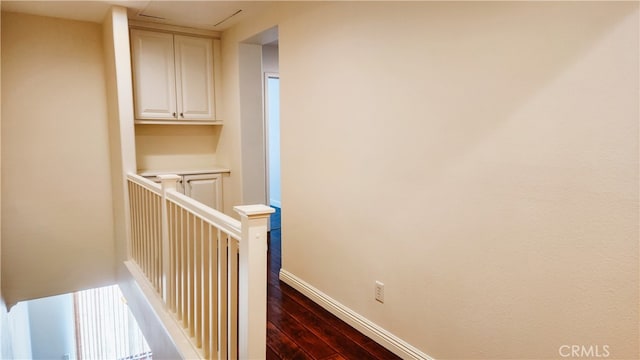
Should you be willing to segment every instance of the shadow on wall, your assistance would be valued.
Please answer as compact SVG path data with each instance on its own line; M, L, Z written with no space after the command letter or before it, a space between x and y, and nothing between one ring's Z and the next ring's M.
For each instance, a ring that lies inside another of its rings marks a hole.
M169 168L182 169L192 167L203 167L210 166L215 163L215 156L221 131L219 126L183 126L161 125L136 125L136 159L139 169L164 169Z
M428 166L445 167L457 158L469 153L493 131L512 119L521 107L535 99L536 95L568 70L622 19L633 14L635 5L611 7L601 3L564 3L542 6L538 3L483 3L477 7L463 3L404 3L395 7L382 3L351 3L339 4L344 11L336 16L344 17L333 22L344 25L332 26L317 40L311 32L307 43L315 45L304 48L305 52L294 60L310 67L328 69L340 80L341 90L345 95L335 106L360 109L359 116L368 119L371 127L387 127L389 119L393 119L394 131L380 133L361 128L359 121L341 123L343 136L371 137L366 141L381 146L359 149L365 154L345 167L375 167L388 151L384 144L402 144L398 152L413 154ZM357 52L348 61L339 56L328 58L323 55L341 49L374 48L368 41L375 42L377 51ZM429 117L398 117L396 109L408 110L415 109L415 114L429 113ZM430 35L427 40L416 36L397 37L398 33L419 34L424 32L425 22L429 24ZM417 182L422 183L420 168L400 168L409 177L418 176ZM374 73L378 86L366 89L359 88L357 84L369 84ZM381 11L367 12L367 16L356 16L360 7L368 9L379 7ZM311 99L295 99L312 108L321 106ZM414 131L426 122L430 123L430 132ZM380 71L404 68L403 74L416 74L411 77L398 75L396 71ZM410 93L398 98L397 89L413 89ZM402 10L402 22L392 15L398 8ZM327 49L322 45L326 38L331 38L333 43ZM390 62L388 54L404 54ZM386 103L393 106L379 107L371 104ZM433 83L451 85L434 88ZM451 99L458 99L456 106L451 106ZM465 24L463 31L458 28L461 22ZM340 33L346 28L350 36ZM377 24L372 34L371 23Z

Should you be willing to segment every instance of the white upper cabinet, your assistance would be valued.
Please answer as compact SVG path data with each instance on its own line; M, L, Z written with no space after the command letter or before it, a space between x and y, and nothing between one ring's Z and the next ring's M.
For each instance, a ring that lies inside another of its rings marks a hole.
M146 31L132 30L131 34L133 65L135 111L136 119L167 119L174 120L177 114L173 36L172 34L150 32Z
M177 96L179 107L179 117L187 119L208 120L214 118L214 106L213 102L214 96L213 77L213 56L212 41L208 39L180 36L174 36L176 70Z
M131 34L135 116L137 123L218 123L215 108L215 88L214 84L215 66L219 65L214 57L219 47L218 40L142 30L132 29Z

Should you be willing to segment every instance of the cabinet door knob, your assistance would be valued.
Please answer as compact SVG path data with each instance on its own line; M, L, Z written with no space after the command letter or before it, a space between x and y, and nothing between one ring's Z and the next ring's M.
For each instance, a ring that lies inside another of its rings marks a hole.
M172 114L173 117L176 117L176 113L174 111Z
M180 117L184 117L183 113L181 111L180 116Z

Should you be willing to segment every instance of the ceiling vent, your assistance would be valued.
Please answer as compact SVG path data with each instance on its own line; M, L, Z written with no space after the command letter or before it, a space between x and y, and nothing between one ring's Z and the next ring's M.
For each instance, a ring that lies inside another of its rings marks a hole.
M255 12L254 10L262 8L266 5L259 2L248 2L242 3L234 1L148 1L145 6L136 13L136 17L141 20L148 20L173 25L212 30L224 30L238 22L248 10Z
M140 11L137 15L137 16L142 17L158 20L166 20L165 18L157 16L149 15L145 14L141 12Z
M240 9L239 9L232 14L215 24L212 26L216 27L220 25L233 17L239 14L244 10Z

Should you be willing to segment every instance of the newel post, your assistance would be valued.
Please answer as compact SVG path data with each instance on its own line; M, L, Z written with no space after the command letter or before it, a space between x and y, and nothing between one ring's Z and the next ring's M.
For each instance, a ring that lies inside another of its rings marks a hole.
M267 227L270 215L276 210L264 205L250 205L248 206L237 206L233 208L241 217L242 236L239 247L239 295L238 299L239 333L239 359L260 359L265 357L266 348L267 274Z
M180 176L172 174L168 174L166 175L158 175L157 178L161 181L162 195L161 220L162 260L162 297L165 305L168 305L169 291L169 283L170 260L168 216L168 212L166 202L166 195L168 190L176 191L177 182L180 178Z

